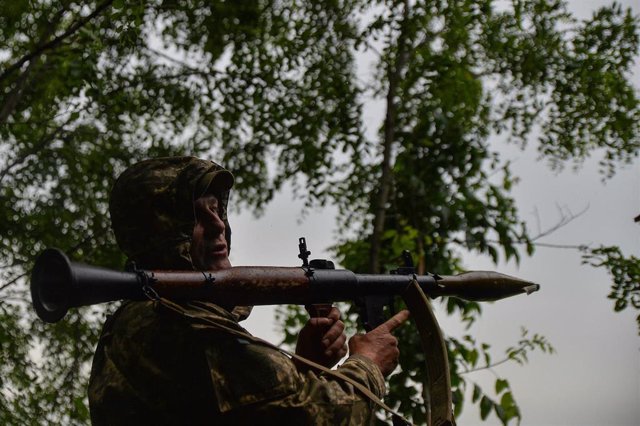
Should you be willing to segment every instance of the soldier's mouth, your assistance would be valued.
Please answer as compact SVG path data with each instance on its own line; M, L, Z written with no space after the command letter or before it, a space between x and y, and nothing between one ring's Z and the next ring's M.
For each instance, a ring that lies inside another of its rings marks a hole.
M212 256L219 257L226 256L227 254L227 248L226 244L222 244L218 245L212 246L209 252Z

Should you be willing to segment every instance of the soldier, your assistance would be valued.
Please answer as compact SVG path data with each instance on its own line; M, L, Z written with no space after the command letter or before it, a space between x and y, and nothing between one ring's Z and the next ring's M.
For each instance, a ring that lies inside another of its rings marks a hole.
M250 307L223 306L201 300L177 304L151 300L143 302L126 302L106 321L93 361L89 389L91 418L94 425L187 424L368 424L372 414L372 403L350 385L323 373L302 367L269 345L262 344L238 324L250 314ZM120 248L137 267L144 269L187 270L219 270L232 267L228 257L232 235L227 218L227 205L233 178L230 172L212 162L190 157L174 157L143 161L126 170L115 183L110 202L112 225ZM384 378L396 367L399 353L392 330L408 319L408 311L403 311L372 332L349 339L349 358L338 368L338 372L363 385L381 399L385 390ZM333 308L327 318L312 318L300 333L296 353L328 368L333 367L347 352L346 338L339 311Z

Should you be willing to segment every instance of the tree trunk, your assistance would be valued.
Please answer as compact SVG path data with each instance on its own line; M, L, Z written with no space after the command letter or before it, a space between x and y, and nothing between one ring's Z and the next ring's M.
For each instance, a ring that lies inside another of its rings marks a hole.
M393 177L392 170L393 143L395 138L396 114L397 106L395 102L398 86L408 59L409 50L406 46L407 30L407 23L409 16L409 4L406 0L404 4L403 19L397 42L397 54L393 65L389 64L388 73L388 89L386 97L386 111L384 124L383 143L382 175L374 203L373 229L371 239L369 269L369 273L378 273L380 268L380 252L382 236L385 224L387 206Z

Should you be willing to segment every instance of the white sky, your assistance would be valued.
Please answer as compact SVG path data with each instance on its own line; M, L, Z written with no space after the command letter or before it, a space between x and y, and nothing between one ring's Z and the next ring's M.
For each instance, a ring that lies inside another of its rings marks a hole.
M484 306L484 315L470 331L478 340L491 343L497 359L506 347L515 344L519 338L521 326L547 337L558 352L553 355L534 353L526 366L504 365L495 370L509 379L523 414L522 426L596 425L625 426L640 425L640 340L635 319L636 311L614 313L612 303L607 297L611 280L605 271L581 265L579 253L571 250L539 248L532 258L524 258L519 266L512 263L495 266L487 259L471 256L465 259L465 266L470 270L491 269L541 283L541 291L528 297L516 297ZM585 214L545 239L549 243L568 244L619 245L627 255L639 256L640 224L634 223L633 218L640 213L639 162L621 169L616 177L603 184L597 169L597 161L590 161L576 173L569 169L556 175L544 164L535 161L536 153L504 147L503 156L514 160L512 170L523 180L513 191L523 219L527 220L532 233L536 232L538 217L544 230L559 220L558 206L576 213L589 206ZM299 265L297 239L306 236L313 258L331 258L325 249L334 243L335 210L331 208L313 212L299 224L301 203L292 201L290 194L285 192L277 196L259 220L247 213L230 217L234 238L231 259L234 265ZM275 330L274 308L260 307L245 324L253 333L276 343L281 340ZM457 423L461 425L500 425L495 415L486 422L480 422L476 407L467 406L465 412ZM570 9L580 18L588 17L595 6L609 3L602 1L574 1L570 1ZM464 331L454 318L447 318L441 311L440 320L445 333L459 336ZM468 376L489 391L493 388L494 376L489 371ZM619 2L640 14L638 0ZM640 66L636 66L635 83L640 88ZM382 114L374 109L366 113L373 120Z

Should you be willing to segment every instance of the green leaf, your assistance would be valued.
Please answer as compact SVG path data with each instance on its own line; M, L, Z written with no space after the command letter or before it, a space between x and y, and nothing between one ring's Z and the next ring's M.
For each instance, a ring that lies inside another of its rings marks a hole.
M486 420L491 411L494 407L494 403L487 397L483 396L480 402L480 415L482 420Z
M478 357L479 356L478 351L474 349L475 350L470 351L468 357L470 365L473 367L477 365Z
M480 387L476 384L474 384L472 400L473 403L477 402L480 398L482 394L482 391Z
M495 383L495 390L498 395L504 390L509 388L509 385L507 380L503 379L497 379Z
M511 407L515 405L515 401L514 400L511 392L507 392L502 395L500 404L504 407Z

